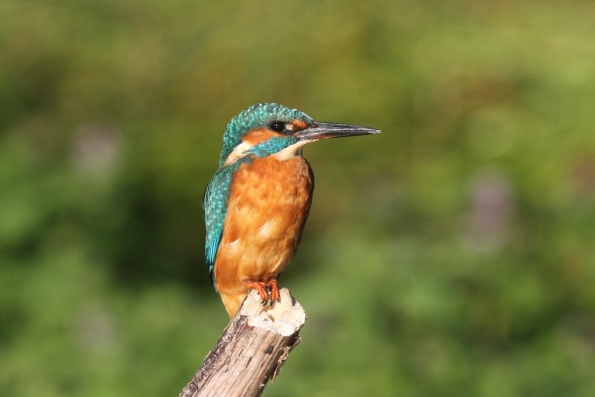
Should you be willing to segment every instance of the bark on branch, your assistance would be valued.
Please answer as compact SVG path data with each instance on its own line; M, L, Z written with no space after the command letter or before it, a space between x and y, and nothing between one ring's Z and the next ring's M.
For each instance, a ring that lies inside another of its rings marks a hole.
M274 380L281 366L291 351L300 341L299 332L306 319L305 312L299 303L294 300L287 289L283 287L281 291L281 301L271 306L262 306L259 294L252 289L239 311L226 328L218 341L192 379L179 395L180 397L235 396L260 396L269 379Z

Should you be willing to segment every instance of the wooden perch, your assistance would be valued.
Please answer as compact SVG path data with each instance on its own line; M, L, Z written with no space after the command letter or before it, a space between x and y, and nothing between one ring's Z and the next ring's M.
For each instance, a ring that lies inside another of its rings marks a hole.
M245 397L260 396L269 379L274 380L281 366L291 351L300 341L299 332L306 319L305 312L300 304L294 300L287 289L280 290L282 300L271 306L263 306L256 290L251 290L239 311L227 327L192 379L179 395L181 397L205 397L209 396L226 397L240 396Z

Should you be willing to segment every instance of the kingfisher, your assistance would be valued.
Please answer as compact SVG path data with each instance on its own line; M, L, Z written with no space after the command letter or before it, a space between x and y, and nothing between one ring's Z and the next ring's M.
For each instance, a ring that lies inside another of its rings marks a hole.
M206 227L205 258L211 281L220 295L229 316L233 318L242 304L250 289L256 289L264 305L280 300L277 278L292 259L300 242L304 226L309 213L314 185L314 177L310 165L302 156L302 149L306 144L323 139L381 133L376 129L356 125L332 123L315 121L302 111L273 103L263 103L254 105L243 111L229 122L223 135L223 145L218 169L207 186L202 202Z

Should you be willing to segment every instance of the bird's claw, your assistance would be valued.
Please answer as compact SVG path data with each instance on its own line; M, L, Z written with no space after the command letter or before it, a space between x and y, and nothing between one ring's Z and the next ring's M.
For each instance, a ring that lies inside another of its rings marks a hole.
M269 296L271 300L271 305L273 301L281 302L280 301L280 293L277 281L275 278L271 278L267 286L269 291Z
M268 285L266 286L267 296L267 297L261 300L262 307L263 306L271 305L272 306L275 301L280 302L280 297L275 297L275 290ZM278 289L277 291L277 296L278 294Z
M272 277L267 284L257 281L246 279L242 281L249 289L252 288L256 289L261 299L262 306L273 305L274 302L280 302L280 294L278 284L276 279Z

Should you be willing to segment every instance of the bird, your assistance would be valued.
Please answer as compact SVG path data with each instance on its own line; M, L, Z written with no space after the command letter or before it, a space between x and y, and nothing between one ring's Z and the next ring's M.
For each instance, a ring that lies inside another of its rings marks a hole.
M304 112L275 103L259 103L248 108L232 118L225 129L218 169L206 187L202 203L206 228L205 258L211 281L221 298L230 318L234 317L251 288L256 289L264 305L281 300L277 278L292 259L300 242L305 223L309 213L314 185L314 177L310 164L301 156L304 145L324 139L381 133L377 129L356 125L315 121Z

